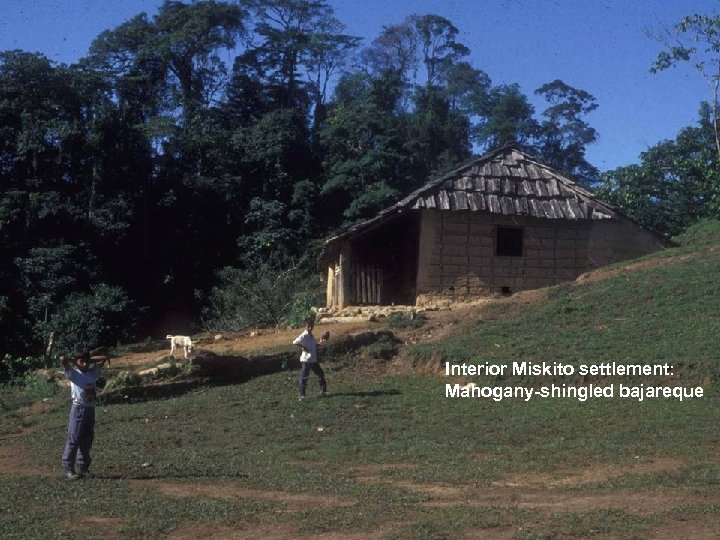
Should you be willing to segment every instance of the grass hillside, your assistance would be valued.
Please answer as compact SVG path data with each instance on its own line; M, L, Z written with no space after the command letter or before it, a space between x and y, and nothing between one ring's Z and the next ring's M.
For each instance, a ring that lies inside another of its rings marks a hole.
M720 525L720 451L717 337L720 333L720 223L702 223L678 239L679 247L589 274L573 283L448 314L429 313L426 332L444 339L404 345L394 360L373 359L382 346L324 359L332 397L315 398L316 381L310 379L310 399L297 403L296 372L283 371L235 385L203 388L171 399L99 407L92 478L68 483L59 473L67 420L67 391L41 386L25 390L24 407L13 389L2 389L0 416L0 537L5 538L468 538L534 539L565 538L716 538ZM688 400L612 398L503 399L445 398L447 382L497 387L596 384L702 387L705 396ZM669 377L549 376L444 377L436 370L442 362L508 365L515 361L579 364L672 364L674 373Z

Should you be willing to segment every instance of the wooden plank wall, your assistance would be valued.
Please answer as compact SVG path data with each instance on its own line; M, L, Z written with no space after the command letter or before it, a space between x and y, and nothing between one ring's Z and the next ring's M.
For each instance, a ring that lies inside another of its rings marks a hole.
M350 271L351 295L350 304L380 304L382 300L382 293L383 273L382 268L376 266L353 264Z

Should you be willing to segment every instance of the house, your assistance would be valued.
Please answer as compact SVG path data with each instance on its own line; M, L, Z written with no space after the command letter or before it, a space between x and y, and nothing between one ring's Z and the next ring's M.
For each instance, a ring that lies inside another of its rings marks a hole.
M663 247L663 239L621 214L610 205L555 171L510 145L491 152L431 181L375 216L326 241L320 257L321 270L327 273L327 308L369 304L403 304L426 305L442 301L465 301L491 295L543 287L575 279L578 275L591 269L658 250Z

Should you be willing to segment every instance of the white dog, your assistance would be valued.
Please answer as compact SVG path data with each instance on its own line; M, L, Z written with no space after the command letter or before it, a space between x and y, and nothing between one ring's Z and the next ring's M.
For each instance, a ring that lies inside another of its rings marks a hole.
M189 336L179 336L167 335L166 339L170 339L171 349L171 355L174 355L175 348L181 347L184 352L184 357L187 358L189 353L193 350L194 346L193 342Z

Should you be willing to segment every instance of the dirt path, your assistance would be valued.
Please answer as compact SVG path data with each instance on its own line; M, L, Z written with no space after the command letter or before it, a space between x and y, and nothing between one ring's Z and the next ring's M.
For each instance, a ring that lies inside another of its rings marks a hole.
M350 334L371 330L391 330L402 342L411 344L422 342L442 340L450 334L458 331L460 326L479 317L487 302L476 304L458 304L450 310L423 312L427 320L423 327L407 329L389 328L386 322L355 321L347 322L321 321L316 328L316 333L330 331L331 340ZM240 355L247 355L265 350L275 350L292 347L292 341L299 333L300 329L265 329L224 335L218 337L202 334L193 337L197 344L197 348L211 351L217 354ZM168 356L170 346L147 352L128 353L112 357L110 367L135 370L151 365Z
M171 497L197 497L215 499L245 498L255 500L266 500L280 503L286 511L297 511L310 508L345 507L353 506L357 502L353 500L330 495L320 495L308 493L292 493L252 488L239 483L226 482L210 483L200 483L172 482L153 480L134 480L130 483L134 486L156 490L165 495Z

